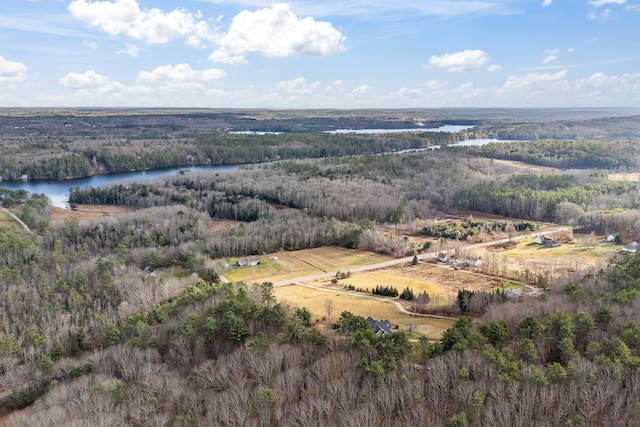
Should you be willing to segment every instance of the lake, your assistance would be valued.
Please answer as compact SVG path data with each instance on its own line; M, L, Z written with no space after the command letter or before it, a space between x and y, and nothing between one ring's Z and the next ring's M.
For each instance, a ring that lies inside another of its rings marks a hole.
M441 132L454 133L470 129L476 126L462 125L446 125L436 128L422 128L400 129L340 129L333 131L325 131L325 133L336 134L381 134L390 133L413 132Z
M123 184L132 182L145 183L151 183L157 179L170 177L175 175L180 171L207 172L216 173L239 169L239 165L231 165L227 166L196 166L172 168L166 169L114 174L97 175L90 177L61 181L31 181L9 182L0 182L0 187L7 188L12 190L23 189L32 194L44 194L50 199L53 206L65 208L68 207L68 197L69 189L73 187L102 187L117 184Z
M464 140L457 143L452 143L447 146L453 147L460 146L464 147L477 146L482 146L491 143L502 143L519 142L514 140L501 140L493 138L482 138L478 139ZM426 151L440 149L442 145L433 145L425 148L421 148L401 150L386 154L401 154L406 153Z

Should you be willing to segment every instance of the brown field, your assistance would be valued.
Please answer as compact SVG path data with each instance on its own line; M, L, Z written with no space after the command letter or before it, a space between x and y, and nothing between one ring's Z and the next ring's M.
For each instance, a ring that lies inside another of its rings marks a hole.
M473 290L488 290L504 282L504 280L463 270L455 270L451 267L424 263L413 266L399 266L385 269L373 273L384 274L384 278L389 280L385 283L373 283L374 288L377 284L395 286L400 291L408 286L413 288L414 292L425 291L436 301L440 298L441 303L445 304L452 300L456 297L458 290L464 289ZM342 280L345 283L353 283L357 288L357 274L351 278ZM372 278L378 278L374 274ZM365 275L365 284L367 277Z
M336 271L347 271L356 267L363 266L391 259L392 258L370 252L331 246L290 252L283 251L271 254L260 256L260 264L256 266L236 268L222 273L231 281L252 281L265 280L276 282L284 280ZM236 260L229 260L228 264L232 264Z
M370 316L377 319L389 319L394 329L397 325L399 330L406 331L409 323L416 325L414 332L434 340L440 339L443 331L454 325L454 320L412 317L401 313L393 304L381 301L358 297L356 293L353 296L318 290L296 285L274 288L274 294L278 301L296 307L305 307L309 309L316 320L321 322L327 319L327 302L331 301L331 310L330 323L335 322L343 311L348 311L354 314L366 317Z
M19 224L5 211L1 209L0 210L0 228L18 228Z
M636 172L627 172L625 173L609 173L608 178L612 181L623 181L636 182L640 182L640 173Z
M520 275L529 270L534 277L539 274L548 275L552 280L574 273L585 273L604 267L609 259L620 251L622 246L606 242L603 242L604 236L596 236L593 246L588 241L588 236L580 235L575 235L571 241L555 248L548 248L542 245L535 244L531 238L517 241L511 248L497 252L491 248L484 248L473 250L473 255L493 264L495 269L508 271L510 275Z
M54 207L51 216L51 222L60 222L70 218L76 218L79 220L90 220L97 219L105 215L109 215L130 212L133 210L131 209L119 206L105 205L78 205L76 210L62 209L63 208Z

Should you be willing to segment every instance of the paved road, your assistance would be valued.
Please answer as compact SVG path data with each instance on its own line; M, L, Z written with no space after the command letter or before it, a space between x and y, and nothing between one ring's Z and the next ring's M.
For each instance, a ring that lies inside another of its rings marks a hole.
M468 245L463 247L465 250L474 249L507 243L511 240L522 240L526 238L555 233L562 231L567 231L572 229L569 227L557 227L543 231L532 233L526 236L517 236L512 239L506 238L493 241ZM410 256L354 268L349 271L352 273L370 271L382 269L412 262L414 256ZM301 282L306 282L320 280L335 277L337 271L290 279L274 282L274 287L284 286L294 284ZM418 255L419 261L434 259L439 251L435 251Z

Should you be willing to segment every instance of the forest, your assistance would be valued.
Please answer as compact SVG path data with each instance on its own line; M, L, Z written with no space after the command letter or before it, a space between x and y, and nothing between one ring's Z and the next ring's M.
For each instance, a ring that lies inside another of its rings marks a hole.
M237 170L216 174L183 172L160 181L95 188L70 188L69 199L72 205L118 205L131 211L89 220L52 221L46 196L1 189L2 205L16 212L33 233L17 228L0 228L0 423L11 426L198 426L202 425L295 426L337 425L539 426L633 425L640 415L640 256L620 255L599 271L561 277L537 298L511 303L500 293L484 294L461 290L449 309L456 321L436 342L399 330L377 337L366 319L347 310L323 321L322 315L275 299L271 281L225 283L218 259L328 246L355 248L401 257L414 255L417 251L403 236L385 233L392 226L457 247L469 241L485 241L492 233L511 235L536 231L541 221L571 226L577 232L617 233L626 242L640 238L637 182L612 181L609 174L637 171L634 140L603 138L586 141L543 140L472 147L397 153L392 151L454 142L465 135L429 133L368 136L304 132L281 135L236 135L202 131L189 143L177 124L155 130L155 143L125 139L126 131L115 125L113 145L87 145L86 154L56 155L28 173L57 180L102 167L110 171L207 161L245 163ZM413 289L379 287L373 293L413 299ZM28 164L4 155L2 170L26 173ZM77 147L68 128L79 124L70 117L58 135L70 148ZM495 114L475 123L499 126ZM324 126L329 119L317 118L306 126ZM499 215L499 219L481 220L482 213ZM213 225L225 221L233 226L219 229ZM86 127L84 137L90 139L94 128ZM450 217L465 218L454 223L441 221ZM142 112L130 121L144 123ZM164 274L147 275L145 267Z

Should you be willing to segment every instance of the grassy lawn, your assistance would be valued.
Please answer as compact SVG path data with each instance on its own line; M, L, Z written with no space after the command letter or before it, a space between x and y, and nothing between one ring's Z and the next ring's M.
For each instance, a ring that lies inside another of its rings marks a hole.
M576 257L588 260L605 260L621 250L622 246L603 241L604 236L597 236L592 246L588 242L588 236L578 235L574 235L575 244L564 244L555 248L547 248L546 246L537 244L531 239L524 240L513 249L501 253L509 257L532 259L543 259L547 258L552 259Z
M390 257L368 252L337 247L323 247L290 252L281 252L260 256L260 264L256 266L249 266L237 268L223 272L224 276L232 282L241 281L249 282L262 281L270 281L275 282L283 280L319 274L326 272L345 271L356 267L384 261L391 259ZM230 264L235 263L235 259L227 262Z
M357 288L362 288L371 290L377 286L391 286L396 287L400 293L407 287L411 288L415 294L425 291L431 296L438 296L442 295L441 287L437 283L425 280L403 276L382 270L355 274L354 276L339 281L338 286L342 288L347 285L351 284ZM332 285L330 280L319 282L326 286Z
M6 211L2 210L0 210L0 228L15 228L19 227L19 224L18 224L10 217Z
M312 289L296 285L274 288L274 293L278 301L298 307L306 307L311 311L315 319L321 321L327 318L327 302L331 301L331 310L330 323L336 322L343 310L365 317L371 316L377 319L388 319L394 328L398 325L398 330L406 332L408 323L415 324L414 334L424 335L430 339L436 340L440 339L443 332L454 324L453 320L436 319L413 317L400 313L393 304L360 297Z
M507 290L520 289L525 292L529 292L529 288L523 286L517 283L507 281L504 282L499 286L492 287L489 291L494 292L498 290L502 291Z

